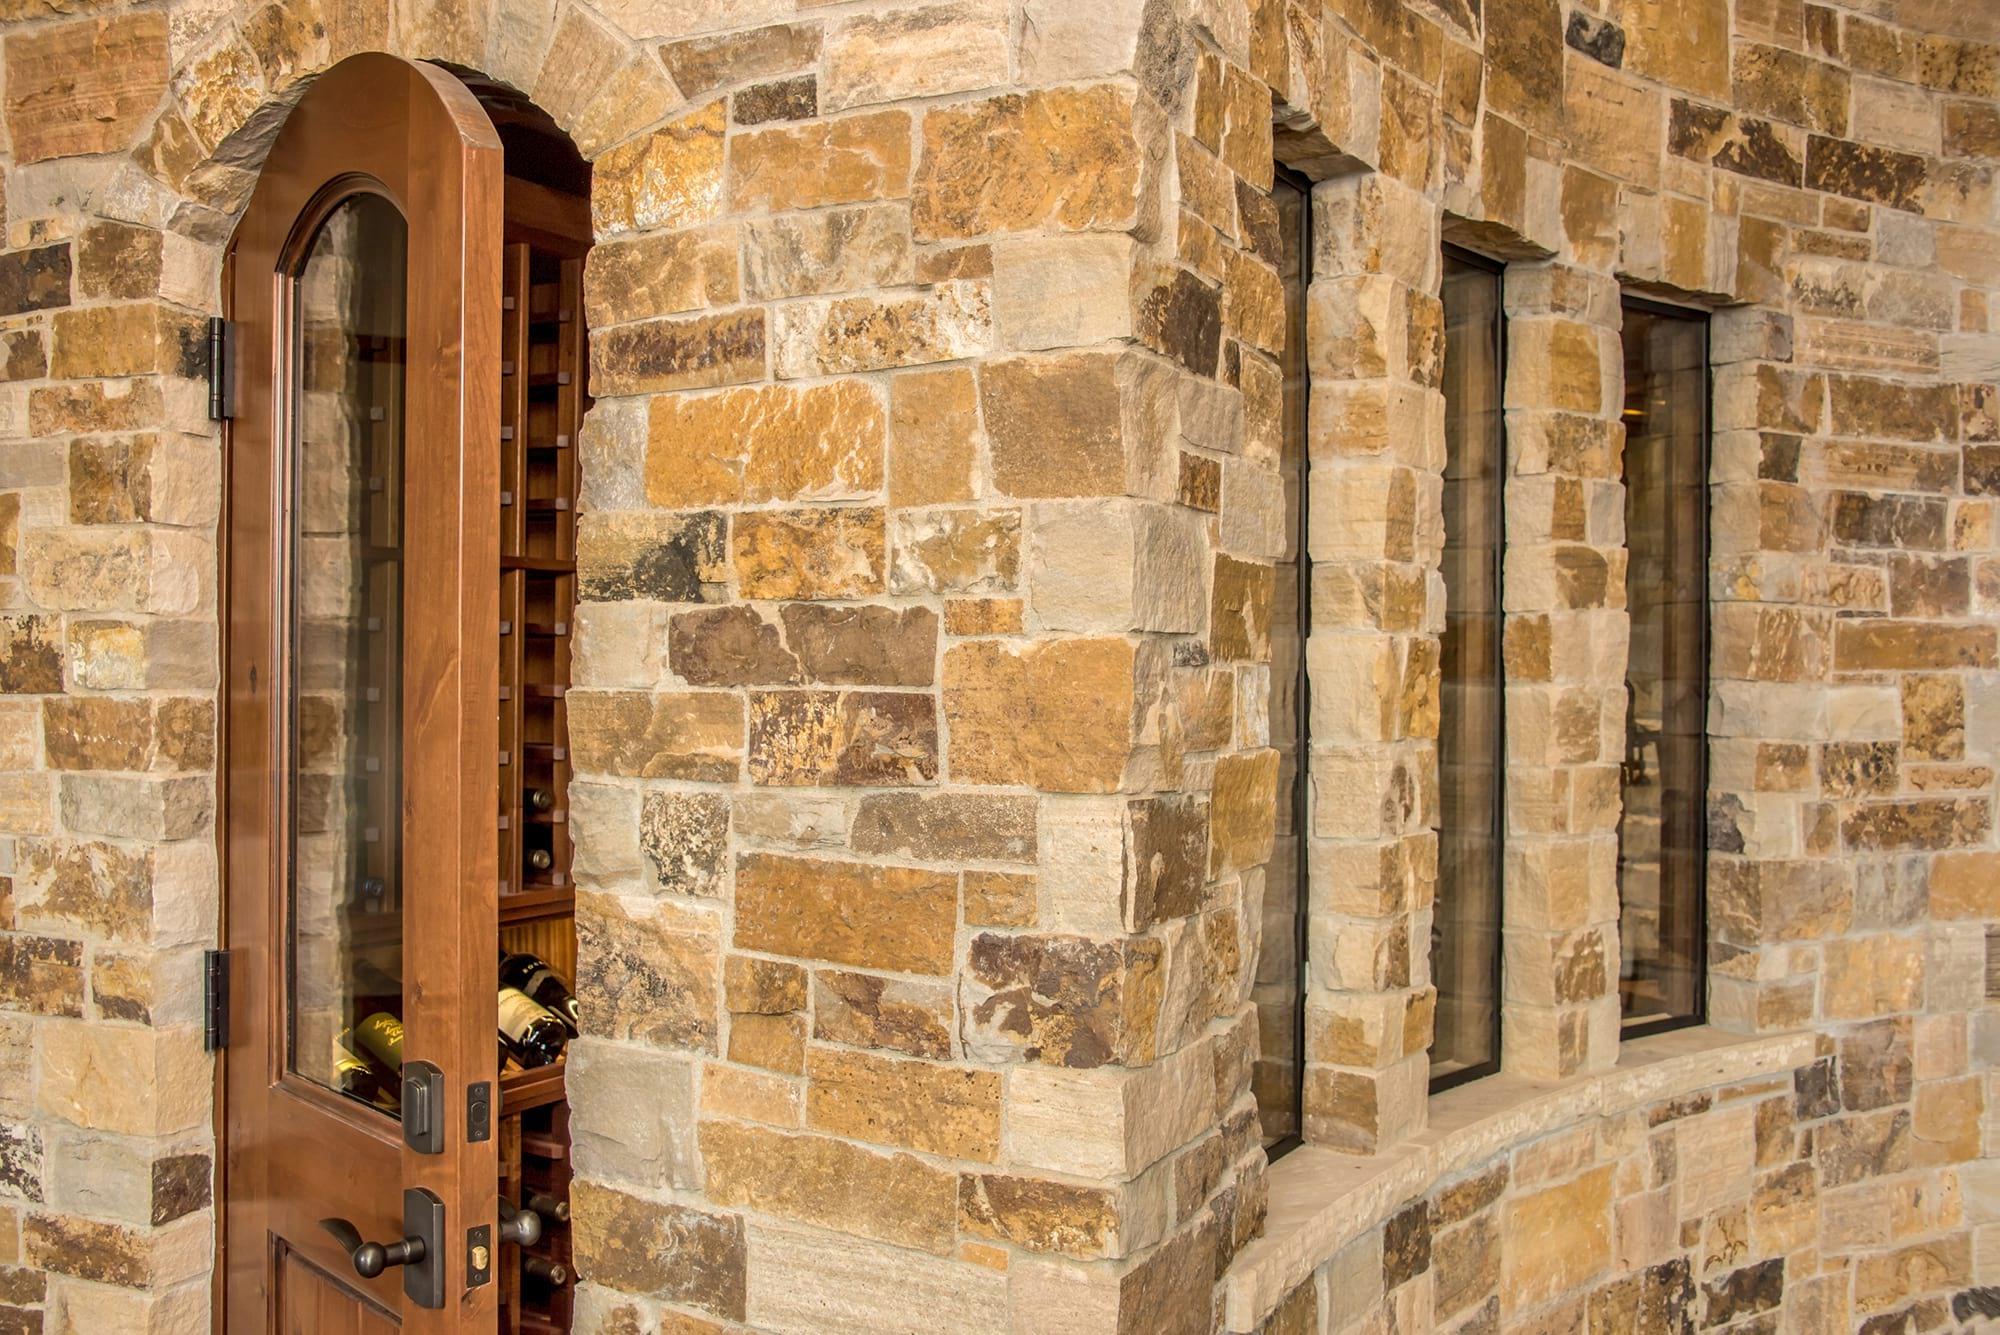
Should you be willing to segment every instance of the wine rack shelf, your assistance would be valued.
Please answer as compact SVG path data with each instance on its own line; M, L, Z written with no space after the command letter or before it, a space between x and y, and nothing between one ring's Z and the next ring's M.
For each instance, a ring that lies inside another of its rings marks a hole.
M575 905L568 795L571 771L567 718L576 596L576 514L579 478L576 439L586 409L582 273L591 235L587 202L509 177L503 276L501 414L499 710L498 915L502 952L534 954L566 980L576 979ZM527 1247L506 1246L497 1260L502 1335L549 1335L570 1330L574 1279L567 1218L570 1172L564 1061L536 1067L503 1064L499 1095L500 1195L542 1215L542 1240Z

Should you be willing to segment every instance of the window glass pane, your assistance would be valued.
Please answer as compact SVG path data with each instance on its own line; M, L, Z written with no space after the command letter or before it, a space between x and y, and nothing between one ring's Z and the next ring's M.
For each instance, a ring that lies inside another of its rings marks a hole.
M1621 1004L1628 1027L1700 1018L1703 1007L1702 887L1705 870L1706 518L1707 420L1706 319L1681 317L1628 303L1623 313L1626 524L1628 550L1627 597L1631 630L1626 686L1627 717L1619 840Z
M400 828L401 515L404 343L405 223L395 208L380 196L361 194L338 205L317 232L293 286L289 701L290 1067L300 1075L394 1114L402 1043Z
M1303 951L1301 940L1304 852L1300 838L1305 797L1301 759L1306 744L1302 689L1305 579L1302 568L1307 385L1305 329L1309 195L1291 180L1282 176L1274 187L1288 333L1281 359L1283 424L1281 467L1285 497L1287 546L1275 572L1269 676L1269 740L1280 756L1276 847L1263 875L1261 942L1253 997L1258 1011L1260 1053L1252 1078L1265 1143L1268 1147L1299 1135L1302 1063Z
M1504 465L1502 276L1497 267L1447 252L1442 289L1446 337L1444 367L1446 459L1443 489L1445 622L1441 646L1438 875L1431 944L1432 977L1438 993L1431 1065L1433 1082L1446 1083L1486 1073L1497 1067L1501 901L1501 782L1504 773L1499 562L1502 542Z

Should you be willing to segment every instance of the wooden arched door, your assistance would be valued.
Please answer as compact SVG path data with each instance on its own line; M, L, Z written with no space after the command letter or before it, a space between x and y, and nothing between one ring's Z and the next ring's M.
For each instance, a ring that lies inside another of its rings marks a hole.
M234 351L234 399L226 452L224 879L231 989L223 1116L225 1325L230 1332L491 1329L496 1306L489 1261L496 1246L494 908L497 567L502 158L500 140L474 97L444 70L371 53L349 59L319 78L287 118L230 248L223 282Z

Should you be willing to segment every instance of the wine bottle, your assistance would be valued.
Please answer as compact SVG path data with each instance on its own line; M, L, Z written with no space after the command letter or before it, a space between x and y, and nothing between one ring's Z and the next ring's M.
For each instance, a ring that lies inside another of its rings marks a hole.
M353 1051L352 1031L344 1031L339 1037L332 1065L332 1082L343 1094L392 1114L400 1110L400 1091L396 1082L362 1055Z
M537 786L526 788L524 795L525 804L531 809L538 812L547 812L553 809L555 805L554 795L549 789Z
M549 850L541 848L528 849L525 855L525 860L529 868L534 871L540 872L549 870L553 862L552 856Z
M570 1208L567 1201L547 1194L538 1192L530 1195L527 1202L527 1207L546 1220L564 1223L570 1220Z
M359 1051L378 1062L383 1068L400 1078L403 1057L404 1027L400 1018L387 1011L376 1011L356 1023L351 1032Z
M561 1019L572 1034L580 1034L580 1010L578 1002L567 982L542 959L533 953L522 952L503 956L500 965L499 981L504 986L516 987Z
M561 1264L542 1257L530 1255L523 1258L522 1267L524 1274L527 1278L558 1287L567 1283L568 1277L567 1267Z
M525 1069L550 1065L560 1057L568 1036L565 1026L558 1017L517 987L501 986L498 996L499 1035L504 1050Z

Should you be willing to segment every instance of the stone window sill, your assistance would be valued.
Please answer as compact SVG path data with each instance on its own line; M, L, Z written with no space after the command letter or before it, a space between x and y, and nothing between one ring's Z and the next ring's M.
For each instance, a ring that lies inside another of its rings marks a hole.
M1433 1187L1506 1151L1594 1116L1612 1114L1711 1087L1791 1070L1814 1059L1817 1039L1809 1033L1746 1037L1699 1026L1626 1042L1613 1069L1558 1081L1538 1081L1501 1073L1431 1097L1426 1129L1384 1154L1360 1157L1304 1145L1279 1160L1269 1171L1269 1212L1264 1234L1242 1250L1225 1277L1226 1330L1249 1332L1324 1261Z

